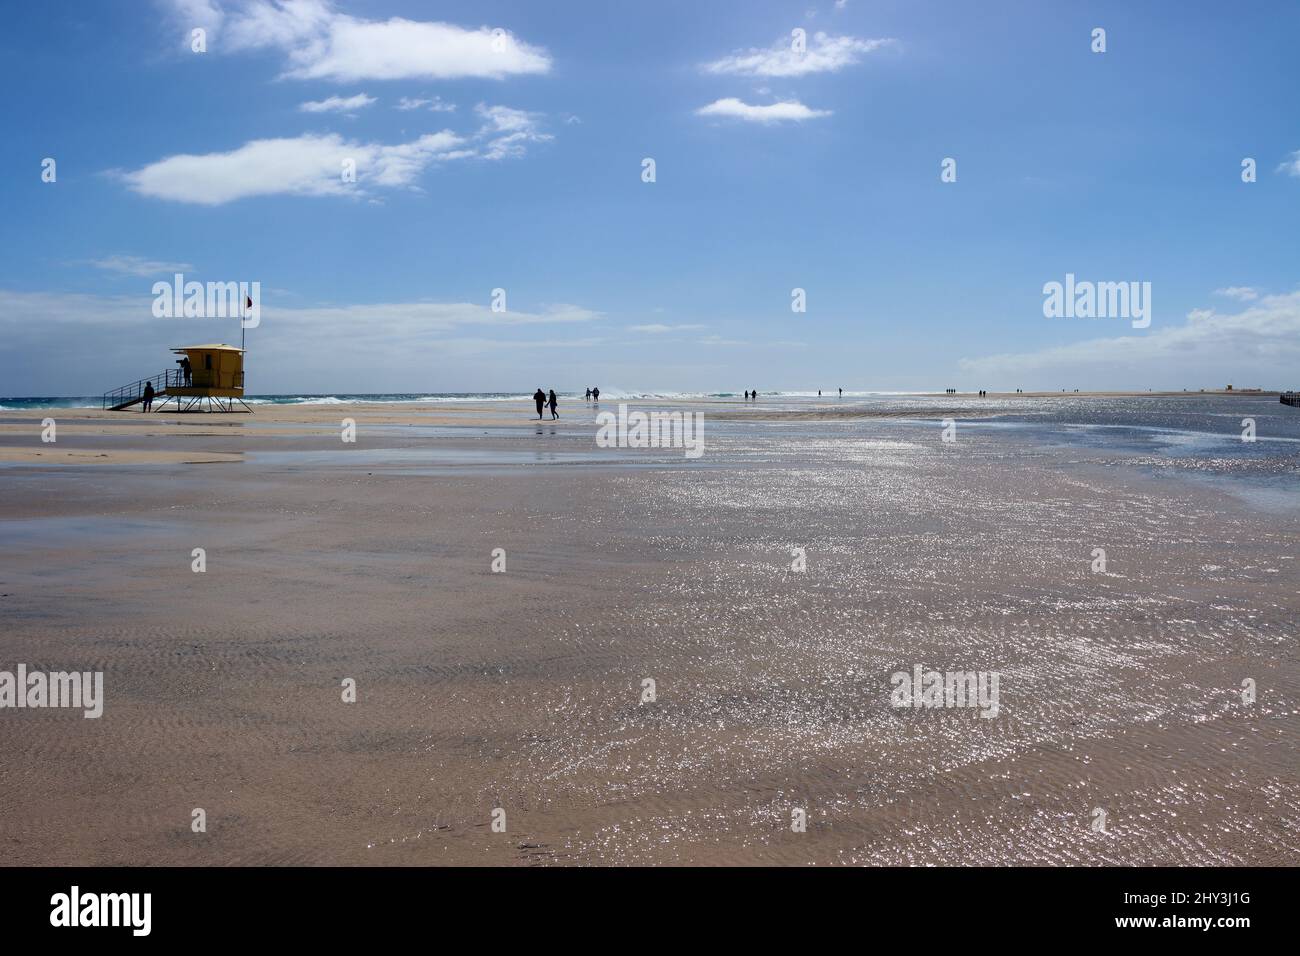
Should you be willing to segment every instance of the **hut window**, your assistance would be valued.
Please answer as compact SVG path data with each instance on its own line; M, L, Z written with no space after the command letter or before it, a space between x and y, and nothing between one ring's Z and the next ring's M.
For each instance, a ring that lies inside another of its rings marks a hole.
M205 370L212 370L212 355L209 353L205 355Z

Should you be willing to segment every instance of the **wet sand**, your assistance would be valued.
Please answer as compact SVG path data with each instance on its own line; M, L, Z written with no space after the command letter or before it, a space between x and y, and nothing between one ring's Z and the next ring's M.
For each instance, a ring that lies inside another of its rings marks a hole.
M787 414L719 426L699 463L671 453L594 450L591 408L561 408L561 422L537 424L513 407L294 406L244 418L5 412L0 444L30 455L0 470L0 668L103 670L107 702L100 720L61 710L0 710L0 821L8 864L1286 864L1300 863L1300 681L1294 629L1300 607L1300 514L1257 509L1221 490L1115 465L1116 455L1039 445L999 431L968 431L956 446L890 417L835 423L831 435ZM890 707L891 673L916 666L1000 672L1000 714ZM45 415L58 419L60 453L109 457L96 465L30 460ZM344 449L337 436L342 416L358 421L358 444ZM791 831L791 809L807 810L807 833ZM490 573L493 548L506 550L507 572ZM191 572L192 548L206 549L207 572ZM191 832L192 809L206 810L207 833ZM792 548L806 549L807 571L791 571ZM1107 572L1091 571L1095 547L1107 549ZM356 680L357 703L341 701L343 679ZM505 810L506 833L492 832L493 809ZM1245 678L1256 681L1258 700L1242 702ZM642 703L644 679L655 680L656 701Z

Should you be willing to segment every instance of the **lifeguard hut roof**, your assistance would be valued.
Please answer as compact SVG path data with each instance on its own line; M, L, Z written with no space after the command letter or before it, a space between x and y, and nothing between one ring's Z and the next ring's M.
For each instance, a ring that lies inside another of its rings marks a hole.
M243 352L246 350L226 344L202 344L175 348L170 349L175 353L178 353L197 350L214 351Z

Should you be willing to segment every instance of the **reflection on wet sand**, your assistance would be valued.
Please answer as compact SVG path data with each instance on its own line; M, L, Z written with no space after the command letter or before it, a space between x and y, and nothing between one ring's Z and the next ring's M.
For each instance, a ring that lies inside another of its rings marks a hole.
M961 428L954 448L925 420L713 424L703 461L595 447L589 422L429 437L392 427L370 434L362 417L356 450L328 437L239 429L197 438L69 433L69 447L192 448L243 457L233 466L10 467L1 504L0 647L10 664L104 672L104 716L94 721L55 711L1 711L0 762L13 780L0 807L10 863L939 863L1297 863L1299 690L1294 635L1300 515L1124 461L1138 452L1049 441L1029 429ZM915 669L999 674L998 710L892 707L891 674ZM193 808L206 810L208 833L190 831ZM505 574L490 571L495 548L509 556ZM202 547L207 570L191 571L191 549ZM505 810L506 833L491 831L494 809ZM343 680L355 680L356 703L342 701Z

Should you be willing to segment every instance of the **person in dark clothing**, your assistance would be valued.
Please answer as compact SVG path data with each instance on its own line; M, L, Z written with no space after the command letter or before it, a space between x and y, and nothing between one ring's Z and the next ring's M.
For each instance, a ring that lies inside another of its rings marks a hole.
M184 383L187 387L192 385L192 366L187 355L180 362Z
M838 397L842 398L843 392L842 386L838 389L839 395Z
M552 389L549 393L549 404L552 420L558 419L557 404L557 397L556 392Z
M592 390L588 387L585 394L585 401L590 402L592 394Z
M592 395L593 401L598 403L600 391L598 387L592 387Z
M546 403L546 395L539 387L533 397L535 402L539 420L543 419L543 410Z
M143 405L142 412L147 412L151 411L155 391L151 382L147 382L144 389L143 396Z

